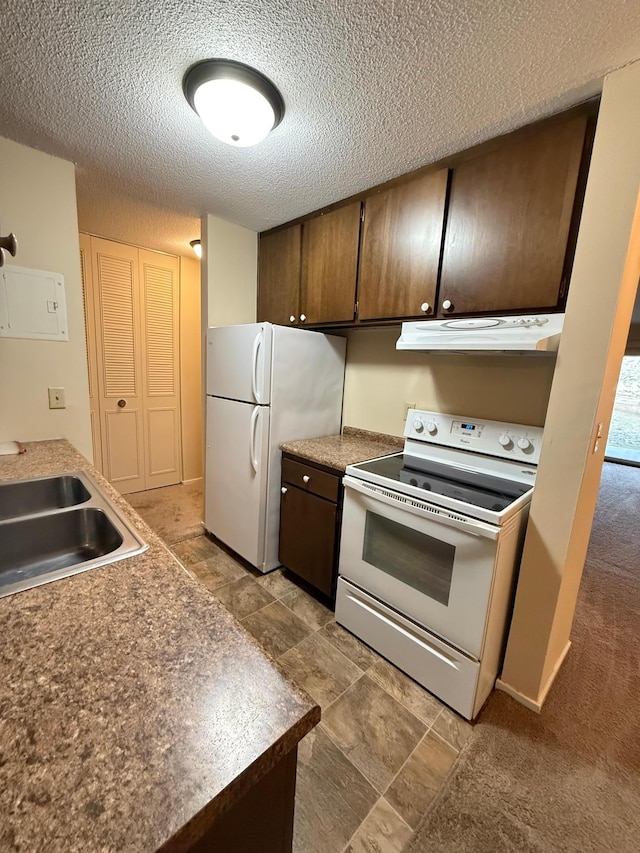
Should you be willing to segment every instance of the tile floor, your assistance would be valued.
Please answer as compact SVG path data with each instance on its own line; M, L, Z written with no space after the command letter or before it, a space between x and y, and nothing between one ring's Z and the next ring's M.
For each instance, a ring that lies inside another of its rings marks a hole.
M322 706L322 723L299 744L294 849L298 853L400 853L435 796L472 731L471 725L450 711L426 691L338 625L331 610L282 569L263 576L239 563L207 536L200 536L171 545L173 551L190 573L202 582L245 626L291 678Z

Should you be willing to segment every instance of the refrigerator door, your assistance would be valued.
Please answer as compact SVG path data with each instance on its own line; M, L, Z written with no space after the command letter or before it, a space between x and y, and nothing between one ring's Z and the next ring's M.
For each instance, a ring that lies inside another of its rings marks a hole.
M207 332L207 353L206 376L207 395L265 405L270 404L271 392L271 372L272 326L268 323L261 323L222 327L210 327Z
M206 492L205 525L206 529L260 570L264 570L265 552L265 526L268 460L269 407L212 397L207 397L206 439Z

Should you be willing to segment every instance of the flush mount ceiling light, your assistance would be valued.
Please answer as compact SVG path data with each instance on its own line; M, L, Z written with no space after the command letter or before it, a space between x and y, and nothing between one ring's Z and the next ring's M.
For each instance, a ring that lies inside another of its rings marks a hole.
M188 102L198 114L206 127L216 138L233 146L246 147L259 143L280 123L284 114L284 102L280 93L270 80L253 68L231 60L213 59L200 62L188 69L183 80L183 91Z
M190 245L198 258L202 258L202 247L200 238L190 241Z

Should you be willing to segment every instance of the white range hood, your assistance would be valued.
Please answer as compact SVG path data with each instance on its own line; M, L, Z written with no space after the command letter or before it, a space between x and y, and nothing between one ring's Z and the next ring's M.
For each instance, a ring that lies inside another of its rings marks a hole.
M401 335L396 344L397 350L414 350L430 352L501 353L553 354L557 351L564 318L564 313L516 316L461 318L411 322L403 322Z

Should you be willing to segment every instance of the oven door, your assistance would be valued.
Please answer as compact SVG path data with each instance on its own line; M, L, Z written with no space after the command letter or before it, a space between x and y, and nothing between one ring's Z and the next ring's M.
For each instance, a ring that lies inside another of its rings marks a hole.
M488 606L496 559L499 528L404 495L346 476L339 567L339 574L401 613L478 659L481 654Z

